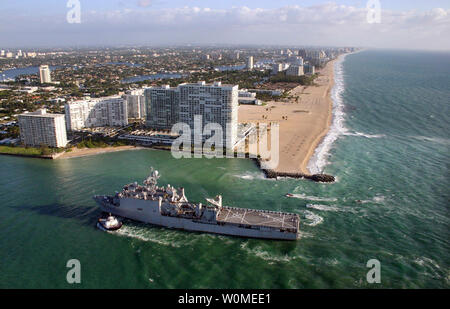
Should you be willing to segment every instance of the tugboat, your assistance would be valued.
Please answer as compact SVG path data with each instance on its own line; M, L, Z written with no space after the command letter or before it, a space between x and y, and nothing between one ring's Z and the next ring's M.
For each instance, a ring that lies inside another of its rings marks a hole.
M106 219L102 218L99 218L97 223L97 227L102 230L107 231L114 231L120 229L122 226L122 222L121 222L115 217L110 214Z
M294 197L294 195L290 193L286 193L285 196L286 197Z

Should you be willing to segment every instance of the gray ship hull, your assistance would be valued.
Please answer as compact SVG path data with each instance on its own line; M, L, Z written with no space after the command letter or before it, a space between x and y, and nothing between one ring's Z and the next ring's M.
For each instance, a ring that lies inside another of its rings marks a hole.
M294 221L294 225L284 224L284 218L291 214L258 210L251 210L228 207L223 207L222 220L219 215L212 221L174 216L163 215L158 201L137 199L133 198L121 198L119 204L115 205L109 202L105 196L96 196L94 198L103 211L119 216L137 221L170 228L191 231L211 233L234 236L269 239L290 240L296 240L298 237L298 221ZM261 222L262 217L265 221Z

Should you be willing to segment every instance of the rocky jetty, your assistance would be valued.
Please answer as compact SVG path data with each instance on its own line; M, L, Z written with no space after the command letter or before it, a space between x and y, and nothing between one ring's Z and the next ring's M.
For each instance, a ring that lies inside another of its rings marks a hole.
M311 175L302 173L278 172L273 170L262 169L259 161L255 159L255 161L258 166L264 173L267 178L287 177L294 178L301 178L308 179L313 181L318 182L330 183L335 181L335 177L331 175L323 174L315 174Z

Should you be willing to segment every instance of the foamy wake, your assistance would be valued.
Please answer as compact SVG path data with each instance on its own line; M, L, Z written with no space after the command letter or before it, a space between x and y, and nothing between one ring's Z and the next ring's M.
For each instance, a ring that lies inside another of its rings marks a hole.
M248 172L243 174L233 175L234 176L243 179L247 180L251 180L260 179L266 180L269 178L266 178L262 172L258 172L250 173L252 172Z
M310 211L306 210L305 213L305 217L308 222L303 223L309 226L315 226L322 223L323 222L323 218L320 216Z
M440 266L433 260L429 258L425 257L419 257L417 258L413 261L421 266L428 266L428 265L433 267L437 269L440 269Z
M310 173L314 174L321 173L328 162L329 152L334 141L342 134L346 132L344 125L344 116L345 114L343 110L344 106L343 103L342 94L344 90L343 62L345 61L346 55L341 55L334 65L334 86L332 90L331 96L333 103L333 111L332 109L333 119L328 133L324 138L315 151L307 166Z
M114 232L116 234L127 237L135 238L144 241L149 242L153 242L165 246L180 247L180 244L173 241L170 237L166 231L166 233L159 231L157 235L149 229L131 226L127 226L123 225L120 229Z
M292 197L305 200L316 201L329 202L333 202L337 201L337 198L330 198L320 197L312 196L308 196L304 194L293 194L293 196Z
M271 253L267 251L264 250L261 246L257 246L253 248L249 248L248 246L249 242L244 242L240 245L241 249L242 249L250 255L255 256L267 261L278 262L289 262L293 260L301 258L300 256L296 256L280 255L275 253Z
M307 204L306 207L307 208L319 210L324 211L339 211L339 208L335 206L326 205L320 204Z
M384 203L385 199L386 199L386 197L381 195L377 195L379 196L376 196L369 200L362 200L361 202L362 204L369 203L376 203L380 204Z

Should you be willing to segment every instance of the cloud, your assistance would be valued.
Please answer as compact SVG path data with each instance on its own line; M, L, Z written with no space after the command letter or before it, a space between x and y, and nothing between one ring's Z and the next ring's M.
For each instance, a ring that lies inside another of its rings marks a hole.
M154 1L150 0L139 0L138 2L138 6L143 7L147 7L153 4L151 3Z
M392 11L382 10L380 24L371 24L367 22L367 9L327 3L308 7L296 5L269 9L243 7L235 7L227 9L220 9L193 7L163 8L146 7L142 8L122 8L114 10L82 12L82 23L76 26L65 23L65 15L58 18L50 16L25 16L6 19L3 23L8 28L0 29L0 36L16 39L30 36L32 41L39 38L44 42L53 40L57 42L69 44L81 40L86 44L118 44L122 43L141 44L229 43L234 44L315 45L354 46L406 48L450 49L450 10L439 8L427 11ZM150 5L152 1L138 1L145 5ZM21 36L13 35L19 32ZM55 35L59 39L52 39Z

